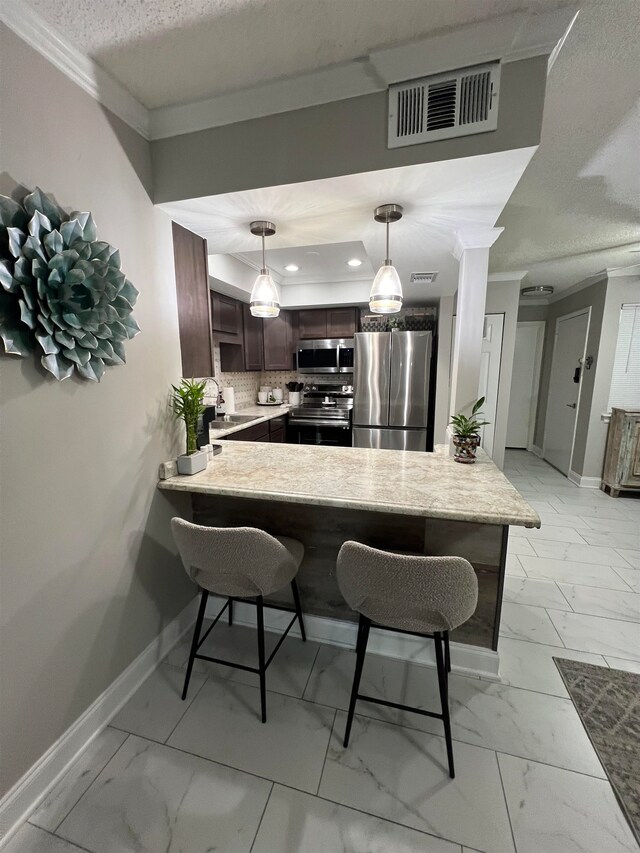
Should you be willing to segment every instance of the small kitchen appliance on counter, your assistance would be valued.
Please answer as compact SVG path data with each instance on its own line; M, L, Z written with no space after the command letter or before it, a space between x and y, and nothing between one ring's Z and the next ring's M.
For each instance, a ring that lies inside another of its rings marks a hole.
M325 382L306 386L302 405L291 409L289 415L289 442L310 445L351 446L351 413L353 405L353 386L334 382Z

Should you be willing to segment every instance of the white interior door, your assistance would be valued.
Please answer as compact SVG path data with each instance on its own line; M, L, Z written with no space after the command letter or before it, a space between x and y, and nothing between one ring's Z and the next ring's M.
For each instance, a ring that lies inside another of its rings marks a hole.
M559 318L556 322L556 330L549 386L545 428L544 451L544 458L567 476L570 469L582 375L581 363L584 357L589 321L589 310Z
M481 446L489 456L492 456L500 374L504 318L504 314L486 314L485 319L482 344L478 398L485 396L485 402L482 408L484 419L490 423L481 429ZM452 354L455 343L455 314L453 320L452 345ZM469 415L470 411L463 413Z
M543 320L538 322L519 322L517 326L508 416L506 442L507 447L529 449L533 443L533 432L537 408L541 358L545 324Z

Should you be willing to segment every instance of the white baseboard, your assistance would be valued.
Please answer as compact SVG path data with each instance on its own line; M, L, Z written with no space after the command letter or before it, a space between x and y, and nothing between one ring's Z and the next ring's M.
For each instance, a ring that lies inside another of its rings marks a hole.
M540 458L543 458L543 449L533 444L528 447L529 451Z
M195 599L175 618L65 732L27 772L0 801L0 846L3 846L35 809L83 750L102 730L193 624L197 614L197 599Z
M568 479L575 484L582 488L599 489L603 480L599 477L584 477L571 470L568 472Z
M432 640L372 629L367 651L382 656L405 660L424 665L436 667ZM489 649L451 642L451 668L458 673L495 680L499 679L499 654ZM307 638L314 641L351 649L355 647L357 632L357 623L320 617L305 614L304 619ZM266 630L282 632L293 617L289 612L265 609L264 621ZM234 623L256 627L256 608L249 604L234 602ZM207 618L215 618L226 599L211 596L208 601L206 614ZM289 633L300 636L298 626L294 625Z

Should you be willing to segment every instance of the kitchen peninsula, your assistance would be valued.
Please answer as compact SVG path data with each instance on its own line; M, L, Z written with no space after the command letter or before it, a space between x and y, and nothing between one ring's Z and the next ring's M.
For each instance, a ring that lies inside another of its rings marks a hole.
M270 533L295 537L305 544L305 555L298 578L305 614L350 622L356 620L339 593L335 577L336 558L342 542L352 539L383 549L434 555L459 555L471 561L479 580L479 600L475 615L451 636L453 641L496 651L505 571L508 526L540 527L540 518L482 451L475 465L460 465L450 456L448 447L438 446L434 453L221 441L224 450L212 460L206 470L193 476L175 476L158 482L159 489L191 493L194 523L217 526L257 526Z

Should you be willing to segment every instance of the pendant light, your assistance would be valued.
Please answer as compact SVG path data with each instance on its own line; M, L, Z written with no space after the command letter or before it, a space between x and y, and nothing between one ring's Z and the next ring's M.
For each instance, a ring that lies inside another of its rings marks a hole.
M259 220L251 222L250 227L251 233L262 238L262 267L252 289L250 300L250 312L253 316L265 318L276 318L280 312L279 296L275 282L266 266L265 257L265 237L274 235L277 231L273 222Z
M403 213L403 207L398 204L386 204L376 208L374 214L375 220L386 224L386 257L383 264L378 271L373 282L369 299L369 308L373 313L386 314L396 313L401 310L403 297L402 288L399 276L389 256L389 223L401 220Z

